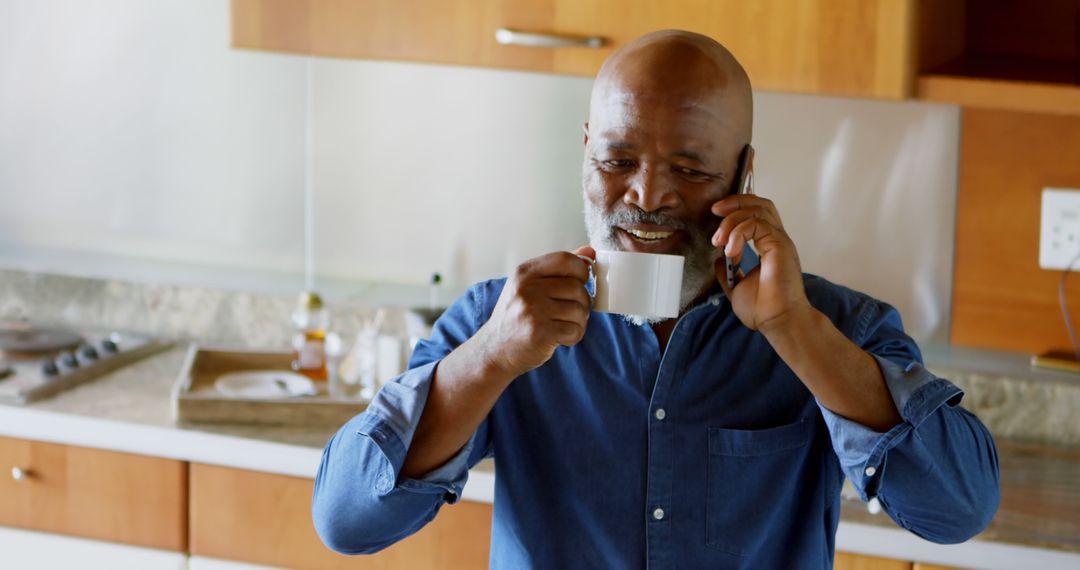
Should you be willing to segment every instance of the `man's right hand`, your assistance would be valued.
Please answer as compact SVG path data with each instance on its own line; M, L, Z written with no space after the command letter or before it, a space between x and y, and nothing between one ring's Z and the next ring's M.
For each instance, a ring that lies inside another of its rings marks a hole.
M583 246L573 252L555 252L526 261L508 278L491 316L471 338L444 357L437 367L426 403L401 471L405 477L417 477L445 463L462 449L490 411L501 394L513 379L541 365L550 359L558 346L572 346L583 338L592 303L585 288L589 272L588 264L577 255L595 259L595 250Z
M584 245L573 252L554 252L528 260L519 265L507 281L490 318L477 333L484 338L490 364L515 377L540 366L550 359L558 346L573 346L583 338L590 312L591 300L585 288L589 275L589 265L580 256L595 259L595 250Z

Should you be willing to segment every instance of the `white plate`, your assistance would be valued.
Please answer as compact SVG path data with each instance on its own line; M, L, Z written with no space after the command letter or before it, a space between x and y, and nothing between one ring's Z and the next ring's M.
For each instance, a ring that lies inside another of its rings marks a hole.
M221 376L215 381L215 388L220 392L230 397L254 399L278 399L315 394L315 387L311 380L304 376L292 372L275 370L253 370L229 373Z

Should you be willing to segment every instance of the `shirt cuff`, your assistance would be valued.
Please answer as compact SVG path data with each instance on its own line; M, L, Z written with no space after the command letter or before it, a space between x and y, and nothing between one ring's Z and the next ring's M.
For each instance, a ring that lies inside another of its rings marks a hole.
M398 489L418 493L443 494L448 502L455 503L460 496L468 476L468 458L474 443L471 439L459 453L442 466L417 479L400 477L400 472L420 419L437 363L433 362L408 371L396 380L383 386L370 403L357 428L357 434L369 438L382 453L386 460L380 473L375 477L375 490L381 497Z
M836 414L818 402L831 438L834 450L845 473L859 492L864 501L876 496L884 470L887 452L899 443L942 405L957 406L964 393L950 382L936 377L921 364L914 360L904 367L882 357L871 354L878 363L893 401L903 421L884 434Z
M471 438L466 444L461 451L441 466L416 479L400 477L397 484L398 488L413 492L443 494L446 502L452 504L457 502L468 479L468 462L475 440Z

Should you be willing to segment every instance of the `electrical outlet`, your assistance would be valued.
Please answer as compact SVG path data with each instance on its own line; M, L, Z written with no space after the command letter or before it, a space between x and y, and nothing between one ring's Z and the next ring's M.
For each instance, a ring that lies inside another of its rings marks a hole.
M1042 269L1065 269L1073 262L1072 270L1080 270L1080 195L1080 189L1066 189L1044 188L1042 194L1039 264Z

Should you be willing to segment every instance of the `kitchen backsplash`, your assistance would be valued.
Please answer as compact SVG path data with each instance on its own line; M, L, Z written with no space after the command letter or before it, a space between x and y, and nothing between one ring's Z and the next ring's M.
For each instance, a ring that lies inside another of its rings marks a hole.
M0 320L31 318L39 324L60 324L80 328L132 330L174 340L196 340L204 344L257 349L287 349L292 330L288 319L296 298L272 294L232 292L205 287L148 284L33 273L15 270L0 270ZM928 367L938 375L950 379L966 391L963 405L981 418L996 436L1024 442L1080 447L1080 379L1059 375L1055 382L1010 370L999 373L951 367L930 363ZM373 316L373 307L357 302L330 305L332 329L350 338L364 320ZM389 332L399 325L400 310L391 311Z
M59 325L82 329L134 331L172 340L195 340L203 344L242 348L288 350L293 332L290 316L296 305L297 297L262 293L230 291L206 287L169 284L147 284L116 280L73 277L0 269L0 321L28 319L43 325ZM374 309L366 304L337 304L330 306L331 329L350 339L365 320L374 316Z

